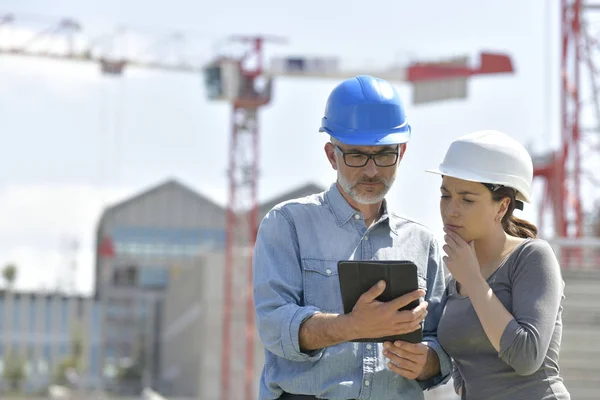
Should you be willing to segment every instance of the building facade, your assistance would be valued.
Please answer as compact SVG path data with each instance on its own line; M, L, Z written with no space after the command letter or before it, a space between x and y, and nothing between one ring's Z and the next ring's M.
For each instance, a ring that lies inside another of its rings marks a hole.
M233 266L232 287L233 294L230 317L229 373L222 377L223 324L225 320L224 299L224 275L225 255L221 251L207 252L199 256L189 267L180 269L169 282L164 303L161 355L161 386L158 390L168 397L213 400L220 399L222 379L227 382L230 398L241 399L246 398L245 376L250 372L248 365L252 366L252 385L250 398L256 398L264 360L264 349L255 328L251 333L247 329L247 293L251 279L249 265L252 253L252 248L241 248L236 250L238 263ZM321 187L308 184L259 205L259 221L275 205L283 201L323 191ZM247 363L246 340L249 333L253 336L252 362Z
M28 393L41 392L50 384L66 377L59 375L60 365L77 354L80 348L79 365L75 374L68 373L69 383L80 387L91 388L99 387L102 382L101 340L100 336L102 311L98 303L91 297L69 296L59 293L25 293L8 290L1 290L0 298L0 390L8 390L12 382L8 382L8 369L20 369L23 374L22 384L20 389Z
M160 336L165 293L172 271L192 266L199 255L209 251L222 251L225 239L225 212L223 208L178 182L170 180L112 207L106 209L100 220L97 232L96 296L103 308L102 359L108 371L114 371L106 375L106 387L121 393L139 393L143 386L159 387L160 372Z

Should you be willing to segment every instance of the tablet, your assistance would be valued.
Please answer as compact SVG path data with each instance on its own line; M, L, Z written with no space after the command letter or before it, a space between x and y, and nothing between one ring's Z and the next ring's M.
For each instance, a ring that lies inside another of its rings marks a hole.
M418 289L418 283L417 266L411 261L401 260L397 261L369 260L365 261L338 261L338 273L344 310L345 315L350 313L361 295L382 279L386 282L386 289L376 300L386 302ZM353 340L355 342L379 342L400 340L419 344L423 338L423 322L419 330L405 334L376 338L364 338ZM421 299L412 302L400 310L410 310L418 306Z

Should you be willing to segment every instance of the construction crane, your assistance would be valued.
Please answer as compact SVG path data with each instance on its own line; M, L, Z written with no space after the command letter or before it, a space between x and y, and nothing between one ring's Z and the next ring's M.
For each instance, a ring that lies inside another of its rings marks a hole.
M69 61L89 62L99 64L101 73L120 77L128 67L203 74L209 100L231 103L231 130L229 146L228 190L225 263L224 270L223 339L221 358L221 400L244 397L249 400L254 398L254 359L255 327L252 291L251 254L258 227L258 182L260 133L258 111L271 102L274 79L283 77L339 80L362 74L369 74L395 82L405 82L412 86L412 100L415 105L431 103L449 99L463 99L468 96L467 83L472 77L496 74L509 74L514 72L511 58L506 54L481 53L477 67L470 66L468 55L429 62L414 62L406 66L392 66L379 70L343 70L337 57L306 57L302 56L274 58L267 67L263 63L263 47L266 42L282 42L281 38L270 36L237 36L229 39L247 46L247 52L240 56L222 56L207 64L199 64L177 57L166 59L141 59L134 55L118 55L108 50L119 41L118 34L97 38L86 37L83 27L77 20L67 18L52 22L47 29L35 32L17 43L11 40L9 46L2 46L2 39L22 26L16 15L0 13L0 54ZM245 339L242 352L232 351L232 324L234 305L234 278L238 279L236 292L245 304ZM244 353L243 386L238 388L238 393L232 394L233 383L241 381L232 376L232 359L240 360L240 353ZM182 40L182 34L169 36L169 40ZM111 246L102 242L102 248Z
M558 238L567 238L576 239L593 233L600 226L586 226L586 221L582 198L582 181L589 181L591 187L598 187L600 182L592 172L586 170L584 163L600 153L600 148L598 139L600 131L600 112L598 56L600 49L597 32L591 32L591 25L586 23L589 13L600 11L600 4L589 4L579 0L560 0L561 49L560 88L561 134L560 147L555 151L534 156L534 175L544 181L544 195L539 208L539 223L540 231L545 225L545 214L550 210L553 221L553 235ZM589 126L582 126L584 116L592 119L596 122ZM586 104L593 107L591 115L584 115ZM583 97L591 90L591 102ZM590 81L582 84L587 75Z

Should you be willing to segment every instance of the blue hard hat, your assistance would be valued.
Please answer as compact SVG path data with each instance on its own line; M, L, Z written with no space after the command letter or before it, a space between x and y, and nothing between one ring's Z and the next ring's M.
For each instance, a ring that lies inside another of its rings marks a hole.
M332 91L327 101L325 112L319 132L326 132L341 142L350 145L362 145L366 146L377 145L401 144L409 141L411 132L399 94L390 83L385 80L366 75L360 75L342 82Z

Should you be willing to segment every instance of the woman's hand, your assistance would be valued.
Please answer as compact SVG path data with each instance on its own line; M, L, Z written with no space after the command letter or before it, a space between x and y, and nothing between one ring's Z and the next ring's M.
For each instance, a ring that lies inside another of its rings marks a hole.
M480 267L477 259L474 247L474 242L467 243L455 232L444 227L445 237L444 235L445 244L442 249L446 254L443 260L452 275L456 281L464 285L470 280L475 277L481 277Z

